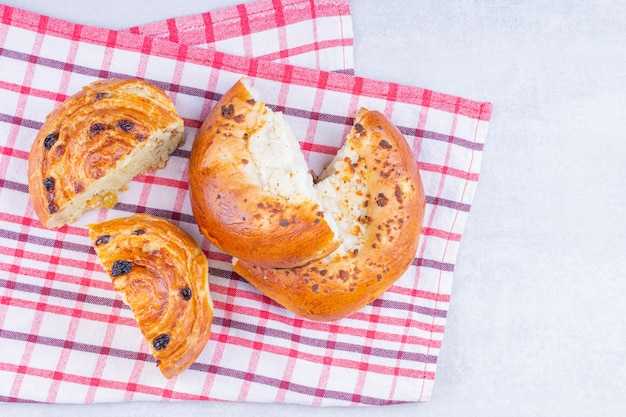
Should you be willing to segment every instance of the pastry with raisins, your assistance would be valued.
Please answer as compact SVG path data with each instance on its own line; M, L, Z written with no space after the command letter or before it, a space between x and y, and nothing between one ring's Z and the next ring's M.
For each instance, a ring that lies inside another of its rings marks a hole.
M85 210L101 207L113 208L117 200L117 193L125 188L127 183L135 176L164 167L173 151L184 142L183 122L168 95L158 87L142 80L132 79L127 80L111 79L94 82L66 100L48 115L32 145L29 157L28 172L29 193L35 213L45 228L52 228L75 222Z
M140 330L147 342L161 372L168 379L177 375L191 365L203 350L209 338L213 314L213 307L209 291L207 258L194 240L184 231L167 220L146 214L138 214L128 217L115 219L88 225L89 235L100 263L111 278L113 286L132 311Z

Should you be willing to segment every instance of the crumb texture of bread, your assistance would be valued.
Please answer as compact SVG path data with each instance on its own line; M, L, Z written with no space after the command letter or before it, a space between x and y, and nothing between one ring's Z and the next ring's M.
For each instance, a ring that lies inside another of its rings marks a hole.
M171 153L184 142L184 125L171 100L163 90L147 82L136 79L123 80L111 79L94 82L66 100L48 115L32 145L29 157L28 174L29 192L34 211L44 227L54 228L75 222L86 210L102 207L111 208L115 205L118 193L136 176L165 167Z
M129 217L119 218L88 225L90 238L100 263L111 278L113 287L131 309L141 332L148 344L162 374L167 378L173 378L191 365L202 352L210 337L213 314L213 306L209 291L207 258L193 239L181 229L164 219L145 214L137 214Z

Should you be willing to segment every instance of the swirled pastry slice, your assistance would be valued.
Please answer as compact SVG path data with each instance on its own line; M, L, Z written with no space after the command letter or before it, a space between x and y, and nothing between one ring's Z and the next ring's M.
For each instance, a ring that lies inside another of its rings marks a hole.
M111 209L117 201L117 193L135 176L164 167L170 155L184 140L183 122L169 97L161 89L147 82L135 79L125 80L112 79L92 83L68 99L48 115L31 148L28 171L29 192L35 213L45 227L52 228L75 222L85 210L103 206Z
M182 230L166 220L146 214L138 214L89 225L89 234L100 262L111 278L113 286L133 312L140 330L150 346L153 355L162 374L169 380L190 366L203 350L209 338L213 314L213 307L209 292L207 259L195 241Z

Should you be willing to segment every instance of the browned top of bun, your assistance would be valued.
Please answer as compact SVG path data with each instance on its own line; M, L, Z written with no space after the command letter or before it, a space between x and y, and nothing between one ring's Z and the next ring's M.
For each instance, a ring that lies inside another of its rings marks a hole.
M104 201L103 186L98 186L99 195L85 195L93 190L91 186L121 164L124 159L135 149L144 147L155 135L167 128L173 129L170 136L160 139L163 143L172 139L176 143L157 145L175 148L183 141L182 121L169 98L160 88L138 79L124 80L112 79L92 83L65 101L48 115L31 148L28 171L29 191L35 213L45 227L54 227L74 221L84 208L103 205L113 207L116 197L114 193L109 196L111 201ZM165 165L161 159L137 171L137 167L131 165L124 167L121 176L135 175ZM76 207L68 207L80 195L85 196L85 202ZM114 192L124 185L113 180Z
M191 206L200 231L209 241L222 250L236 257L258 265L283 268L301 265L324 256L336 248L338 243L334 241L334 234L324 218L322 208L316 201L309 199L294 201L264 188L257 177L248 143L251 137L266 123L264 119L268 111L264 104L255 98L241 79L222 97L208 115L196 137L191 153L189 175Z
M355 150L359 157L346 163L344 172L336 172L330 174L347 176L358 175L366 181L367 193L362 203L367 208L359 218L362 229L358 232L359 244L347 253L340 255L336 252L325 258L300 267L284 269L267 268L240 260L234 260L233 269L264 294L298 315L317 321L330 321L342 318L358 310L378 297L402 275L414 259L422 226L425 204L425 197L417 165L411 149L402 134L385 116L378 112L362 110L357 115L354 126L347 138L345 145ZM350 165L354 168L354 172L349 172Z
M131 308L143 335L149 344L161 372L167 378L174 377L192 364L204 348L209 338L213 312L208 283L208 261L196 242L182 230L166 220L145 214L138 214L124 218L119 218L89 225L89 234L100 262L111 278L113 286Z

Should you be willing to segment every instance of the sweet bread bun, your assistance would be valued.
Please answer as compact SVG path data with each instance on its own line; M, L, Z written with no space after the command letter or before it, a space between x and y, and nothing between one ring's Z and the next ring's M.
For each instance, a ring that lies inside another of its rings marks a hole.
M170 98L159 88L144 81L134 79L126 80L111 79L92 83L68 99L48 115L32 146L29 157L28 172L29 192L35 213L45 228L53 228L74 222L86 210L98 207L112 208L117 200L117 193L135 176L164 167L170 155L184 140L183 121L176 111Z
M354 125L342 148L314 183L297 142L279 114L272 113L257 99L244 79L236 83L223 97L204 122L192 150L190 170L191 204L200 230L212 243L233 256L233 269L260 291L296 314L314 320L324 321L337 320L363 307L391 286L406 270L414 258L421 230L425 206L425 197L418 168L411 149L400 131L382 113L360 109L356 116Z
M90 238L100 262L111 278L113 286L132 311L162 374L168 379L174 377L192 364L204 348L209 338L213 314L213 307L209 292L207 259L195 241L182 230L166 220L146 214L137 214L132 216L88 225Z
M243 78L225 94L207 116L194 142L190 156L189 179L191 206L200 231L209 241L220 249L240 259L265 267L286 268L302 265L327 255L341 243L335 237L332 221L325 213L313 184L313 180L297 141L280 113L274 113L261 102Z
M344 317L360 309L378 297L401 277L414 259L422 226L425 204L425 197L417 165L411 150L401 132L381 113L362 109L356 114L355 123L344 144L329 166L325 169L315 187L320 191L325 209L332 214L340 226L342 245L330 255L312 263L300 267L284 269L267 268L237 259L233 259L233 269L260 291L299 316L318 321L333 321Z

